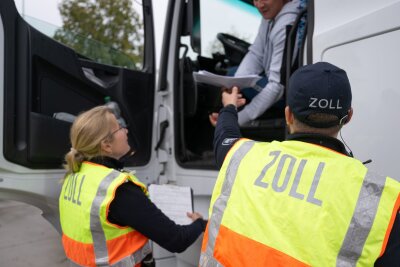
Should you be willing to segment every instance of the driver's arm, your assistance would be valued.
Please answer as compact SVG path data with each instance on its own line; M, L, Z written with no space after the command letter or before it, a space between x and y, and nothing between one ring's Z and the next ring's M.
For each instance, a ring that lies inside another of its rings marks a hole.
M252 100L244 109L240 111L238 115L239 125L244 126L249 122L256 119L281 98L284 91L284 86L280 82L280 72L282 64L282 60L286 37L286 25L275 25L270 35L270 49L272 49L271 61L268 67L270 69L265 69L268 79L267 85Z
M264 52L266 41L267 32L268 26L268 22L262 18L262 21L258 31L258 33L254 42L249 48L248 52L241 62L234 76L241 76L251 74L258 74L264 72L263 59Z

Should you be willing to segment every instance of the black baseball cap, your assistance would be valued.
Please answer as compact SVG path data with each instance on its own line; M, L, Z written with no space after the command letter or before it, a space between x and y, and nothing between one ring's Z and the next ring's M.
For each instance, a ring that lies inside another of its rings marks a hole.
M346 117L351 106L352 94L349 80L345 71L327 62L318 62L318 63L302 66L293 73L289 80L287 95L287 103L296 118L307 125L318 128L326 128L341 124L346 121ZM336 121L324 122L315 122L308 119L310 114L321 113L334 115L338 118Z

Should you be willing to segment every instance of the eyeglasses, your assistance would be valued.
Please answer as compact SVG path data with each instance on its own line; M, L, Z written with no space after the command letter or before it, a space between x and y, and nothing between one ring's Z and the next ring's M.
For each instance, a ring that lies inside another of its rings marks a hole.
M126 127L120 126L118 129L110 133L109 136L112 136L119 131L123 129L125 130L128 128Z
M120 125L118 129L114 131L107 135L104 139L106 139L113 136L113 135L119 131L125 129L123 130L127 130L127 127L129 126L122 126Z

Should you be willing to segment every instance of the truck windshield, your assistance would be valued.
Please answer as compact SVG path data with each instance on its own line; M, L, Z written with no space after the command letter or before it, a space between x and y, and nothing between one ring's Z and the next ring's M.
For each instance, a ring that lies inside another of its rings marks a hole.
M219 53L224 53L223 44L216 38L219 33L229 34L248 43L252 43L256 37L258 28L262 18L258 11L254 6L239 0L200 0L201 48L200 56L207 57L212 57L212 54ZM198 54L192 51L188 54L193 60ZM182 42L188 44L188 40L184 39L190 37L184 37Z
M253 42L256 36L259 25L261 21L261 16L255 7L239 0L201 0L200 4L201 28L202 56L211 56L212 53L219 52L223 52L222 44L218 41L216 37L218 33L224 33L229 34L249 43Z

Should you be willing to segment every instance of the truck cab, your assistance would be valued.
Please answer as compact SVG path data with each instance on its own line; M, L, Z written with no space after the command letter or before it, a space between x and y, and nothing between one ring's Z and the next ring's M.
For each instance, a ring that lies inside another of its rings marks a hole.
M130 143L137 153L126 159L126 168L135 171L143 183L172 184L192 187L194 195L194 209L207 216L212 191L218 172L214 159L212 143L214 129L209 122L208 115L220 109L220 88L195 83L192 75L193 71L205 70L226 76L228 68L238 65L256 36L261 17L251 0L169 0L165 8L162 36L155 36L155 6L162 4L149 0L135 0L133 8L137 11L138 39L130 39L134 46L129 51L115 45L103 42L102 36L68 31L66 27L57 27L23 13L13 0L1 0L0 5L0 97L3 107L0 111L0 198L25 202L42 210L43 217L59 229L58 210L58 198L64 173L62 166L64 154L70 150L69 131L72 122L66 118L103 103L107 97L118 103L123 117L128 124ZM344 127L340 137L356 157L362 161L372 160L368 167L389 176L398 176L400 169L396 161L396 151L400 151L400 143L394 140L400 133L400 127L396 124L400 108L400 77L397 73L400 60L398 45L400 41L400 0L364 1L327 0L323 1L306 0L299 7L299 15L294 24L287 27L287 38L281 71L281 83L286 86L290 75L300 66L320 61L330 62L346 70L352 86L354 115L351 123ZM285 140L286 130L282 107L274 107L242 129L243 136L260 141ZM173 254L153 244L156 266L197 266L200 253L201 237L185 253ZM163 39L159 47L155 41ZM159 61L155 51L160 52Z

